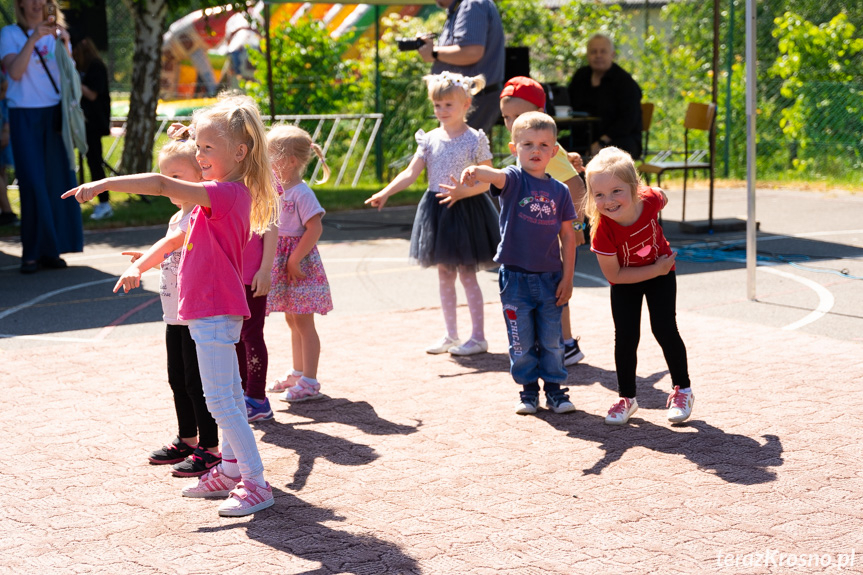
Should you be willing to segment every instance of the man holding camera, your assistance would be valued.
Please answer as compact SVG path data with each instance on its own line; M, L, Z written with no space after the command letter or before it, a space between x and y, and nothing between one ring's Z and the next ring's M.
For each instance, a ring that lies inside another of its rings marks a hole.
M436 74L446 71L457 73L470 77L482 74L486 80L486 88L473 98L473 107L466 121L474 129L482 129L487 135L500 116L499 95L503 87L505 58L505 41L502 22L493 0L436 0L436 4L447 11L447 19L435 45L433 35L423 36L424 41L417 49L424 61L433 63L431 73Z

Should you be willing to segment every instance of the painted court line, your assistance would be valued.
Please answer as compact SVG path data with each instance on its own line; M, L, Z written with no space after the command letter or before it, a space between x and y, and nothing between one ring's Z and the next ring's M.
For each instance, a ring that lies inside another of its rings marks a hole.
M815 291L819 298L819 303L817 307L805 317L782 328L784 330L794 330L814 322L826 315L832 308L835 302L833 294L826 288L820 284L811 280L767 266L758 266L758 270L770 273L796 281L810 288Z

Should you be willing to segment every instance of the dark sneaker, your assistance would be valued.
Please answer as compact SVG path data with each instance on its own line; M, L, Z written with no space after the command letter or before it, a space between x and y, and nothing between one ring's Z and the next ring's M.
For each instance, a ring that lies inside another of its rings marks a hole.
M249 423L253 422L273 419L273 412L267 397L262 402L246 396L244 397L247 410L247 416Z
M530 414L535 414L537 411L539 401L538 394L533 393L521 392L520 395L520 401L517 406L516 413L521 415Z
M193 454L195 449L187 444L178 437L171 444L152 452L148 458L151 464L174 464L182 461L187 457Z
M220 455L215 455L201 447L197 447L189 458L179 463L175 464L172 468L172 475L180 477L192 477L201 476L205 474L212 468L218 465L222 460Z
M561 388L552 393L546 393L546 408L556 413L566 413L574 411L576 409L569 399L567 392L570 388Z
M576 364L584 358L584 353L580 350L578 342L580 338L574 338L574 342L571 346L565 344L565 349L564 362L565 366L568 366Z
M20 220L14 212L2 212L0 215L0 225L9 225L20 226Z

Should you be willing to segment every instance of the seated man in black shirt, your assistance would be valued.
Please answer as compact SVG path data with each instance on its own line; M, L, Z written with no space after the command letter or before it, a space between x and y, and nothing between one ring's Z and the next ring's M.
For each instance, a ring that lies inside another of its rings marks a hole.
M640 157L642 150L641 138L642 122L640 101L642 96L641 89L629 73L613 62L615 54L614 46L610 38L602 34L595 34L588 41L587 50L588 65L578 69L573 76L568 88L570 105L573 111L586 113L601 118L601 123L592 127L592 141L588 142L586 134L582 134L581 146L593 156L604 146L615 146L629 152L634 159Z

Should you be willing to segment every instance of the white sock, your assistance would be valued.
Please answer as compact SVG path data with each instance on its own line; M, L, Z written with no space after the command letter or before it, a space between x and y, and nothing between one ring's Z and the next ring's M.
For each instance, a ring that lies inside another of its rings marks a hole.
M303 375L303 371L293 370L291 374L293 377L298 378L302 376Z
M319 385L319 382L315 379L305 376L301 378L308 383L315 386Z
M254 482L256 486L264 487L266 484L263 474L259 474L253 476L249 478L252 482Z
M564 340L564 344L567 346L573 346L575 343L575 339L573 338L568 339Z
M222 461L222 469L224 474L232 478L237 478L241 476L240 470L238 464L236 460L229 461L224 459Z

